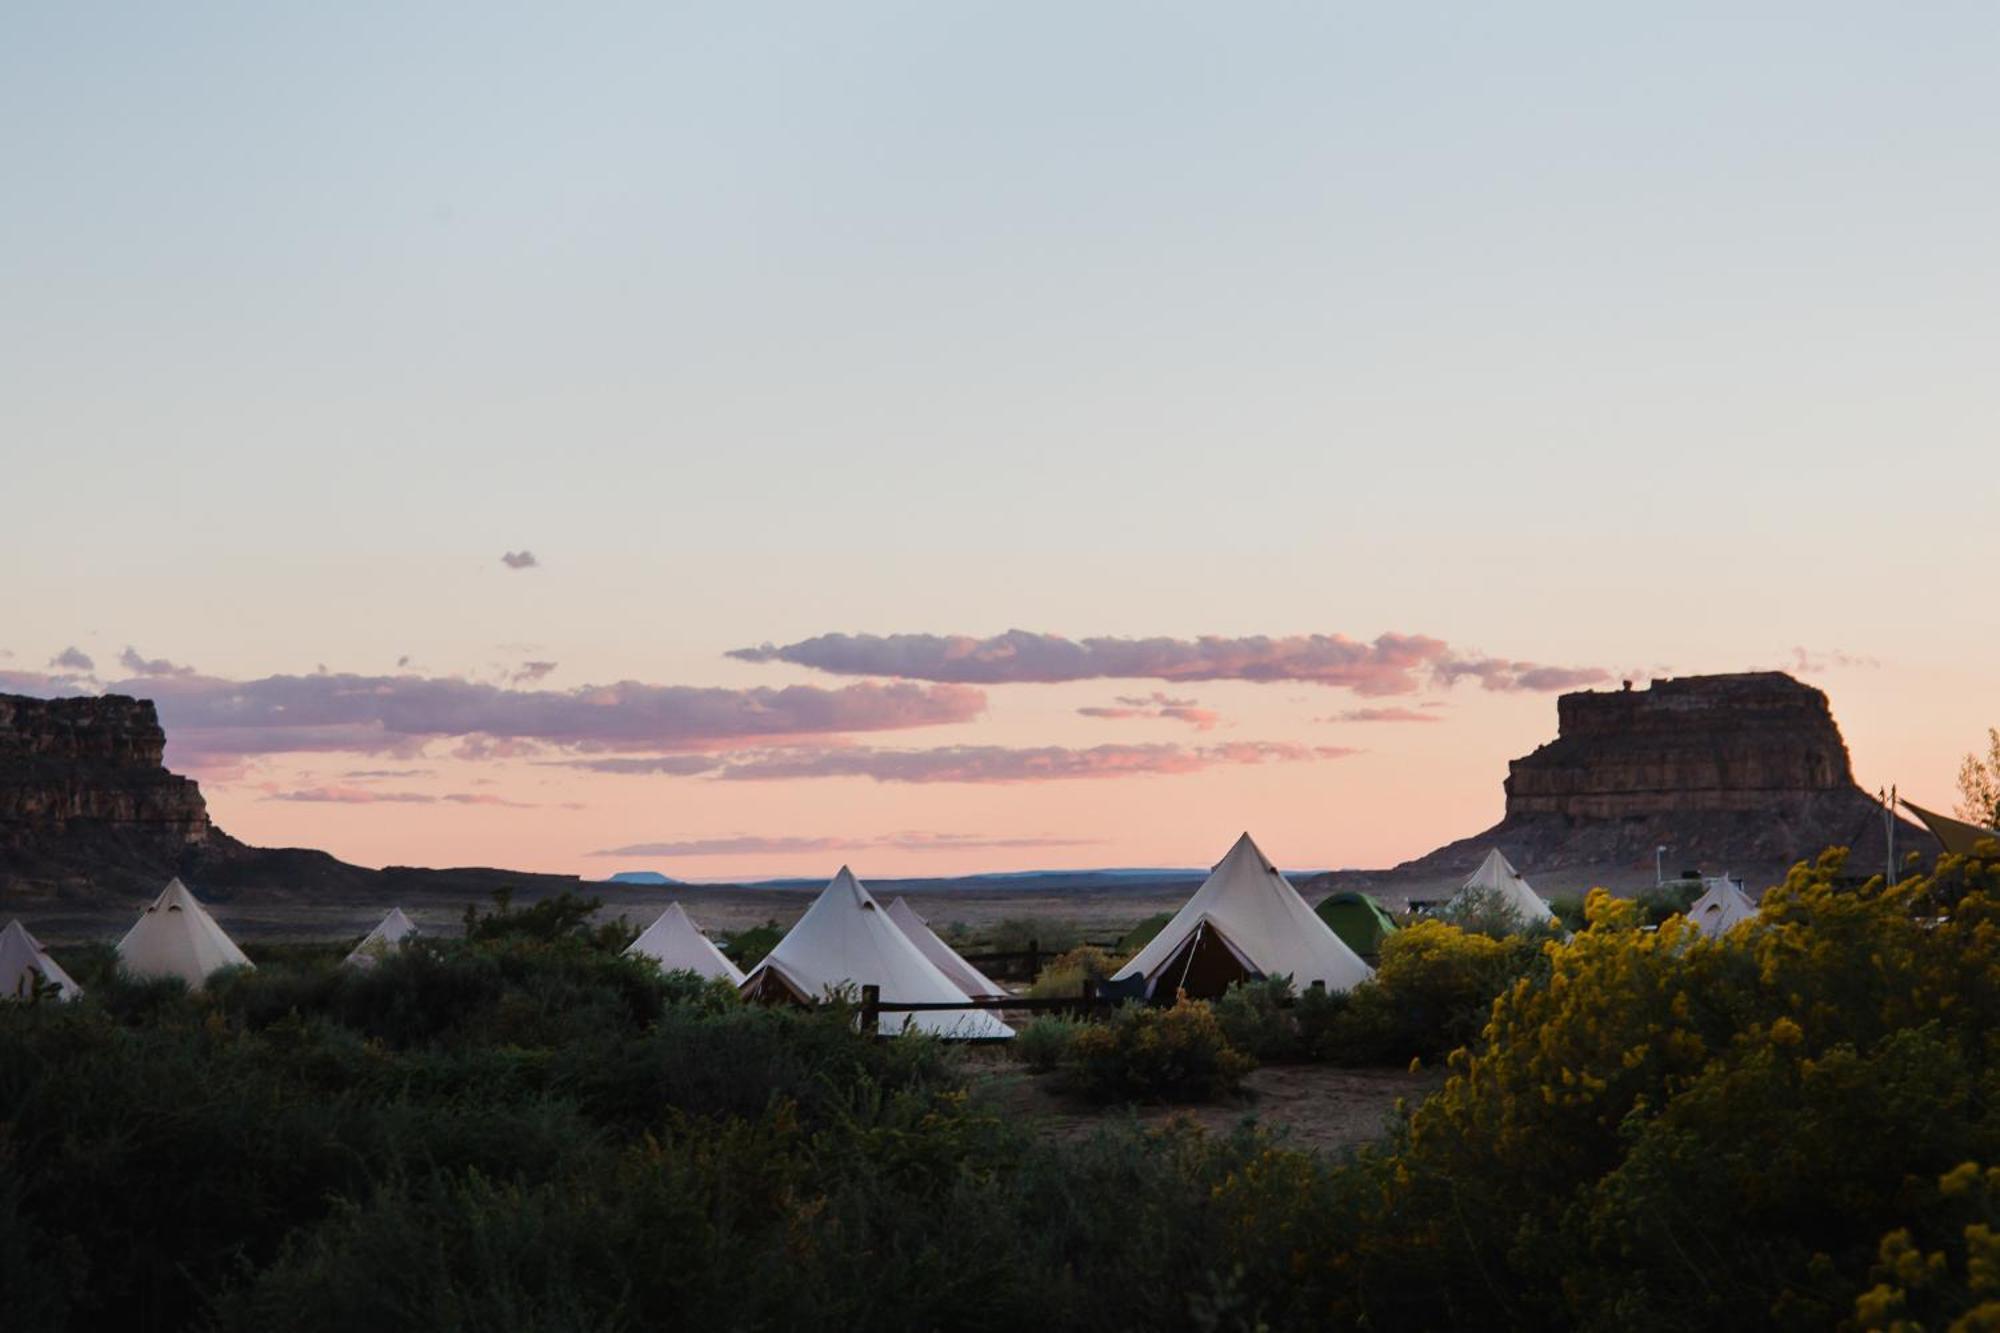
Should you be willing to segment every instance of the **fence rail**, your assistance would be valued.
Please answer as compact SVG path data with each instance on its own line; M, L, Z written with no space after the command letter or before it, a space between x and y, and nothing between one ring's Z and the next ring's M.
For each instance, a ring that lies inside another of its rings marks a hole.
M1126 1003L1140 1003L1155 1007L1166 1007L1176 1002L1177 996L1139 996L1126 993L1102 993L1096 981L1084 979L1076 996L1039 998L1018 997L970 998L963 1001L927 1002L884 1001L881 997L880 986L871 984L862 986L860 992L860 1024L863 1032L879 1032L881 1015L888 1013L959 1012L970 1010L990 1012L1009 1011L1032 1013L1068 1012L1073 1013L1115 1009ZM1324 990L1324 982L1314 981L1309 989ZM957 1040L995 1040L958 1038Z
M966 962L993 976L1032 981L1038 977L1045 963L1066 950L1044 951L1036 939L1031 939L1026 950L967 953L960 955ZM1091 947L1114 951L1121 941L1083 941L1074 947Z

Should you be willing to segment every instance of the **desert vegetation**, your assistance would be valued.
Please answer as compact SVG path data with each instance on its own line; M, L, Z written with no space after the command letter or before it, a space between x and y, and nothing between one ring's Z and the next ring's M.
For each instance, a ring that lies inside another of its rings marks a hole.
M1114 1116L1083 1142L1046 1138L968 1092L968 1056L923 1038L866 1039L848 1011L755 1009L724 988L617 955L618 937L570 910L485 912L466 940L420 942L365 972L338 966L338 948L260 951L258 970L220 976L204 991L118 980L101 948L63 955L90 993L83 1003L0 1005L0 1287L21 1327L269 1328L1011 1327L1438 1327L1620 1329L1991 1327L2000 1315L2000 1085L1992 1034L2000 1014L2000 861L1943 857L1930 873L1843 889L1839 854L1796 869L1755 921L1711 941L1674 916L1650 931L1641 906L1594 893L1573 936L1489 936L1433 921L1391 936L1375 980L1346 995L1290 995L1278 980L1239 987L1217 1002L1025 1024L1017 1053L1089 1099L1225 1097L1252 1061L1446 1062L1442 1089L1398 1117L1381 1144L1344 1157L1308 1154L1257 1130L1141 1129Z

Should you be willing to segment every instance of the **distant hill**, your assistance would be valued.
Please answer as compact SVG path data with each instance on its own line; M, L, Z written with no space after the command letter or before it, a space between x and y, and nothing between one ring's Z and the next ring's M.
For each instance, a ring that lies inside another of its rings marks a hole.
M618 872L605 878L597 883L633 886L680 886L684 881L676 880L654 870Z

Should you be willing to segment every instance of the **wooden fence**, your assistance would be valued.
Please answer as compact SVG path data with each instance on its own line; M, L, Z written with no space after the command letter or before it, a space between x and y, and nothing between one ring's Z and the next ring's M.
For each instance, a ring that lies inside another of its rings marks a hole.
M1066 950L1043 952L1038 940L1031 939L1026 950L960 954L964 960L988 975L1000 979L1034 981L1046 963ZM1121 941L1109 941L1086 941L1071 947L1092 947L1115 952Z
M879 985L862 985L860 992L860 1025L864 1032L879 1033L881 1015L889 1013L958 1012L969 1010L992 1012L1009 1011L1034 1014L1051 1013L1087 1014L1103 1010L1113 1010L1126 1003L1141 1003L1156 1007L1169 1007L1178 997L1155 995L1149 998L1125 993L1103 993L1096 981L1084 979L1076 996L1041 998L1011 997L935 1002L903 1002L882 1000ZM1008 1040L1004 1038L945 1038L949 1040ZM1314 981L1309 989L1324 990L1324 981Z

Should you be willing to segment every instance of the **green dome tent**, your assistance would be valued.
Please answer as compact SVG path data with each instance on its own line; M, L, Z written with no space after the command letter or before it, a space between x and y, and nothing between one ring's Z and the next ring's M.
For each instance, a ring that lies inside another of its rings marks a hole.
M1396 930L1394 922L1375 899L1359 891L1343 891L1325 898L1314 911L1355 953L1371 959L1379 955L1384 938Z

